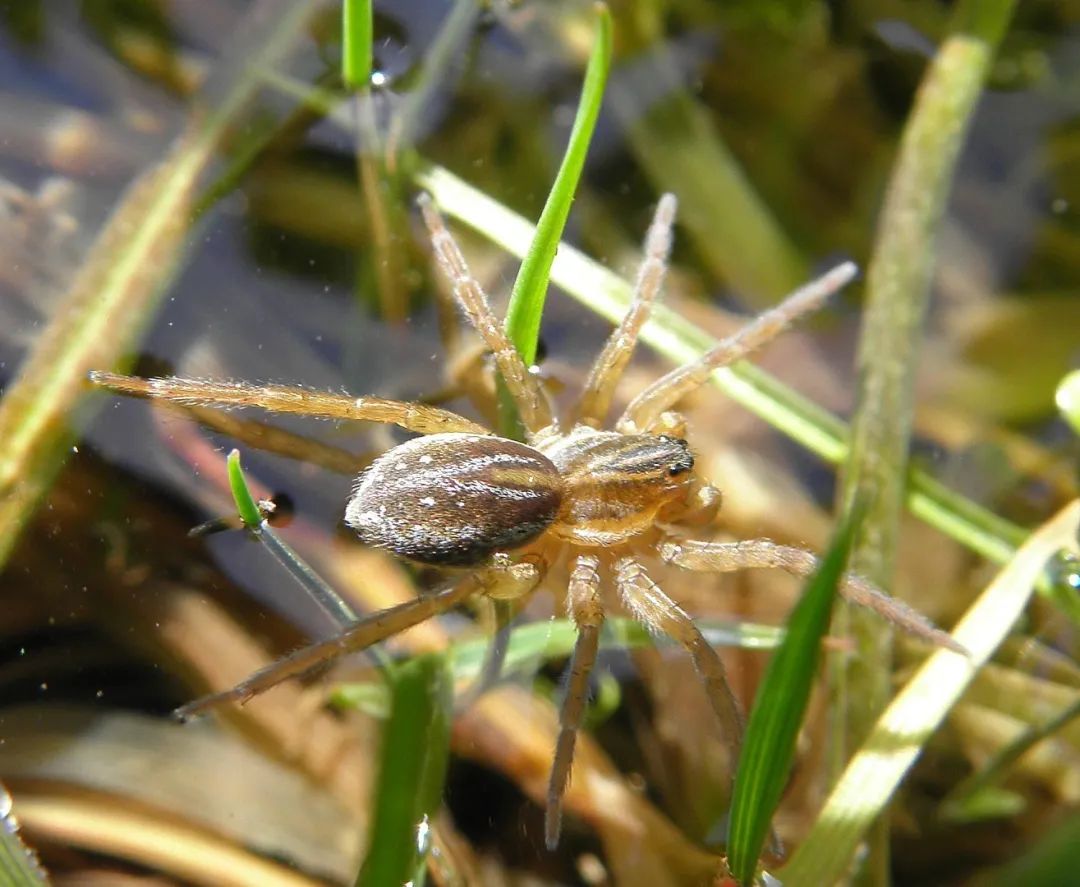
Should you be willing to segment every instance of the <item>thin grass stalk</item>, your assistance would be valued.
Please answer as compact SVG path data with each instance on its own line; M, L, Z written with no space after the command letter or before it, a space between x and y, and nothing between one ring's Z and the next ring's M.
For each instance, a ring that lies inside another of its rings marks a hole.
M612 58L612 24L610 12L604 3L597 3L595 36L574 121L564 155L512 289L505 319L506 333L527 366L532 365L536 357L541 321L552 266L584 167L586 156L600 111ZM513 401L500 377L498 381L499 430L505 437L523 439L521 424Z
M394 670L389 681L392 695L389 718L383 729L378 780L373 795L366 857L356 880L356 887L381 887L399 884L421 885L425 882L427 856L431 849L432 822L440 806L449 755L450 729L453 710L452 685L447 659L441 653L415 657Z
M541 317L551 269L584 165L591 137L597 121L611 63L612 49L612 25L610 13L605 4L597 3L596 8L596 32L577 111L565 153L537 225L534 240L515 280L506 314L506 331L527 365L535 361Z
M371 0L343 0L342 11L342 79L346 87L353 90L366 90L370 81L372 70L373 42L373 10Z
M343 0L341 77L344 85L352 94L349 103L352 109L357 176L369 220L372 248L360 251L358 265L362 270L359 287L370 283L374 288L380 316L390 322L403 323L407 315L409 298L406 269L409 238L401 200L400 178L387 160L385 139L376 116L376 97L371 90L373 39L373 10L371 0Z
M837 589L844 573L853 536L857 529L858 513L856 509L848 523L840 527L825 557L806 585L803 593L788 621L785 638L771 659L755 696L747 726L744 746L735 775L728 846L728 857L732 873L740 884L749 885L753 882L777 806L790 780L800 730L815 682L822 651L822 641L828 629Z
M1005 777L1013 765L1024 755L1038 744L1060 732L1070 723L1080 717L1080 697L1041 723L1029 725L1017 736L995 752L982 766L979 770L969 776L951 790L941 804L942 815L962 817L978 794L991 788Z
M786 887L817 887L841 883L867 830L880 815L933 734L976 675L1002 643L1029 602L1033 585L1062 547L1075 552L1080 521L1080 500L1073 501L1031 535L1012 560L1000 571L961 618L952 636L970 652L968 657L943 649L932 654L880 717L834 787L807 836L786 865L776 873Z
M4 785L0 783L0 883L12 887L47 887L49 880L36 855L23 841L19 833L18 823L13 813L13 799Z
M280 539L263 516L248 487L240 463L240 452L234 448L227 457L227 471L231 492L243 526L249 533L262 543L271 555L297 582L303 589L340 628L344 628L357 620L357 612L326 581L289 546Z
M1076 433L1080 435L1080 370L1075 370L1064 377L1060 383L1055 394L1055 402L1064 419L1068 422Z
M658 54L639 75L649 76L648 94L662 97L643 112L642 91L635 79L617 78L611 86L611 104L625 129L635 157L658 192L673 192L679 196L679 226L689 237L704 265L754 309L763 310L808 279L809 265L756 189L717 129L714 112L686 89L674 50Z
M926 73L901 140L900 151L885 200L867 280L867 300L858 354L858 392L841 495L845 504L857 500L865 504L865 517L852 556L852 569L886 589L892 586L901 513L903 508L914 395L914 380L936 253L937 236L958 157L994 53L1012 15L1014 0L967 0L958 6L951 31ZM842 606L841 617L855 641L857 652L835 671L833 767L838 771L847 749L862 741L888 700L891 690L891 630L874 616ZM858 881L885 885L889 880L888 833L884 822L875 832Z
M75 432L71 422L76 403L84 395L87 371L114 366L132 346L176 268L182 254L199 176L212 158L221 137L261 81L261 73L297 31L306 9L281 0L260 3L248 21L252 51L245 57L243 46L236 49L245 60L243 66L224 65L224 75L208 84L207 92L223 96L208 113L198 114L161 163L138 179L128 190L85 259L53 317L0 402L0 567L12 551L21 531L65 459Z

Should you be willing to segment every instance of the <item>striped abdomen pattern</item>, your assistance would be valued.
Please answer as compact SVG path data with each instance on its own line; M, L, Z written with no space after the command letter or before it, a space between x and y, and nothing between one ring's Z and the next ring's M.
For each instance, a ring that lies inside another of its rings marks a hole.
M517 548L539 537L557 517L562 501L562 483L557 469L545 455L523 444L492 436L451 433L415 438L383 454L359 477L346 509L345 522L357 531L363 541L418 562L438 565L465 566L480 564L496 551Z

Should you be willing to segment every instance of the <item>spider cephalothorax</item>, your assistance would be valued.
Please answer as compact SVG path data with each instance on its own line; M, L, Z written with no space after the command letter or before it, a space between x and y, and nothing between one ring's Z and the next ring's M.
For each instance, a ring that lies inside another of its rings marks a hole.
M171 378L147 380L94 372L92 381L119 391L200 406L251 406L318 417L392 423L422 435L382 454L358 479L346 510L346 521L368 543L421 563L457 568L463 574L441 592L365 617L340 635L302 649L260 671L234 688L192 702L178 711L183 718L225 701L242 701L343 653L360 650L450 608L474 594L517 599L536 588L555 559L566 556L571 569L565 607L579 630L560 712L560 731L547 795L546 840L550 847L558 841L562 801L606 609L606 589L613 589L624 607L653 630L670 635L688 650L734 754L740 746L743 720L718 656L685 611L652 580L640 559L650 554L683 569L714 573L769 566L805 576L815 567L811 552L761 539L729 543L692 541L679 534L678 525L707 521L719 507L720 493L695 474L693 456L683 437L685 421L669 411L716 369L748 355L853 278L855 267L846 262L798 291L693 362L673 370L636 395L611 430L602 430L615 388L661 286L670 246L676 199L663 196L649 231L632 304L594 363L569 423L558 422L546 395L507 338L443 222L426 197L420 202L437 258L464 313L483 338L517 406L527 441L507 440L455 413L427 405L317 392L299 388ZM915 613L854 576L846 576L840 591L850 600L873 609L903 628L942 645L952 640Z

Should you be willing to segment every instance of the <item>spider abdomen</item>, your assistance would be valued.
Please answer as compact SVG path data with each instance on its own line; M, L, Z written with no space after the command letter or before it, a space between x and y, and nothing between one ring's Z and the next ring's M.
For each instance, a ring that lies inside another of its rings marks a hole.
M517 548L537 538L557 517L562 501L562 483L556 466L540 452L524 444L492 436L450 433L415 438L383 454L360 476L346 508L345 522L357 531L363 541L418 562L437 565L468 566L481 564L495 551Z

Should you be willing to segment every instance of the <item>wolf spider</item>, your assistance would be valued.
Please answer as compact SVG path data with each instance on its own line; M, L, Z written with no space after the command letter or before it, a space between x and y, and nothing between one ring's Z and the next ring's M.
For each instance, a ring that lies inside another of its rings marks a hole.
M365 542L416 562L456 569L460 578L436 593L363 617L340 634L301 649L260 670L235 687L191 702L176 712L184 719L220 703L245 701L275 685L344 654L366 648L480 594L498 600L516 600L536 589L555 560L567 554L571 565L565 606L578 631L566 679L546 806L545 837L549 849L558 844L562 804L606 610L603 589L608 576L625 608L652 631L669 635L688 651L736 759L744 730L744 716L731 691L722 662L688 614L653 581L640 559L647 554L685 570L718 573L754 568L777 568L805 577L818 563L811 552L762 539L734 542L693 541L676 533L678 525L708 524L720 505L720 492L694 473L694 456L684 437L687 423L670 409L720 367L741 359L816 308L857 274L853 263L842 264L797 291L692 362L670 371L633 398L610 431L602 428L617 384L664 281L677 202L670 193L660 199L648 233L632 303L594 362L568 423L558 421L546 394L507 337L443 221L425 194L419 201L438 262L462 311L484 340L517 407L527 442L508 440L462 416L434 406L244 382L172 378L141 379L100 372L90 374L93 382L118 392L167 400L188 406L245 407L324 418L390 423L421 435L382 454L357 478L344 518ZM912 610L850 573L843 579L840 594L910 632L939 645L953 646L950 638Z

